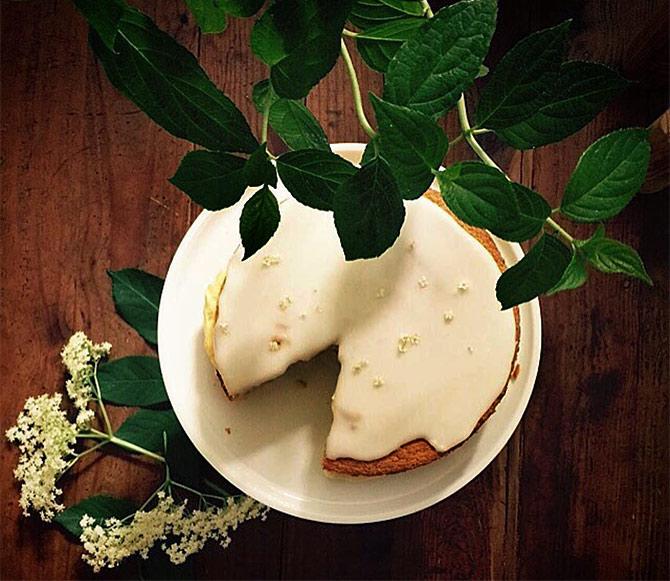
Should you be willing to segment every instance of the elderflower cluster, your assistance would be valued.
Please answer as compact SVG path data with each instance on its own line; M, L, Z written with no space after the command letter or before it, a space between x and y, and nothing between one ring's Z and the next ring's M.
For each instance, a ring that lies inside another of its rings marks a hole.
M39 513L43 520L50 521L56 513L64 509L63 505L57 502L57 497L62 494L62 490L56 487L57 478L68 468L68 461L73 455L77 432L77 426L68 420L65 412L61 407L62 395L57 393L28 398L22 411L17 418L17 424L5 432L8 440L17 444L20 451L20 457L14 475L21 483L21 493L19 503L26 517L32 511Z
M201 510L187 511L187 502L176 503L172 497L161 491L157 495L158 501L155 507L147 511L138 511L129 522L114 518L105 519L104 524L97 524L94 518L84 514L80 522L83 531L81 537L85 552L82 558L97 572L106 567L112 568L131 555L137 554L146 559L151 548L158 542L174 564L183 563L187 557L201 550L210 538L225 548L230 542L229 531L234 530L244 521L259 517L265 518L267 508L247 496L239 500L227 498L223 507L211 506Z
M66 382L66 388L68 395L78 412L76 423L78 427L88 427L94 416L94 411L88 408L88 403L94 396L93 380L95 372L95 366L101 359L109 354L112 345L107 342L97 344L93 343L81 330L72 335L61 352L61 358L64 365L71 377Z

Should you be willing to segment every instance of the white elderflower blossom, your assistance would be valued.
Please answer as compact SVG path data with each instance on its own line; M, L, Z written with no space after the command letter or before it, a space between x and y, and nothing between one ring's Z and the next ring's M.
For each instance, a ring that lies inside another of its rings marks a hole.
M28 398L14 426L5 432L8 440L17 444L20 454L14 474L21 486L20 504L25 515L36 512L47 522L65 508L58 500L63 491L57 487L58 479L82 456L100 447L104 441L77 454L75 448L78 436L89 437L103 434L94 430L95 434L88 433L94 413L87 405L100 394L96 376L98 362L111 351L110 343L93 344L83 332L76 332L61 351L62 361L70 376L66 384L67 392L77 411L76 422L71 422L62 406L64 395L57 393ZM226 498L204 494L169 479L161 488L176 486L198 495L205 508L189 511L186 501L178 502L162 489L150 498L157 497L156 505L150 510L141 509L126 519L110 518L101 523L87 514L80 521L84 551L83 559L97 572L104 568L113 568L127 557L136 554L146 559L152 547L158 544L174 564L183 563L189 556L201 550L209 539L215 540L224 548L230 543L229 533L246 520L265 516L268 509L249 497ZM205 497L219 499L223 505L219 506L207 502Z
M81 537L85 552L82 558L97 572L104 568L112 568L131 555L137 554L146 559L150 550L158 541L162 541L161 546L174 564L183 563L188 556L201 550L209 539L216 540L224 548L230 543L228 532L247 520L259 517L265 518L267 508L247 496L237 501L231 498L226 499L224 507L210 506L202 510L186 511L187 501L179 504L163 492L159 492L157 505L149 511L138 511L129 522L114 518L106 519L103 526L86 514L79 522L83 530Z
M229 530L235 531L242 522L260 517L264 519L268 508L247 496L237 500L230 498L226 499L226 504L222 507L210 506L203 510L196 510L176 522L173 526L171 532L178 538L168 546L166 542L162 546L172 563L177 564L185 562L186 558L202 549L207 541L211 539L219 543L222 548L226 548L230 543Z
M18 445L20 452L19 462L14 472L15 478L21 482L21 493L19 503L26 517L33 511L39 513L43 520L50 521L58 511L63 510L64 506L56 501L63 491L55 486L59 476L68 468L68 461L74 454L73 447L76 441L77 426L68 420L65 412L61 407L62 395L57 393L28 398L22 411L17 418L17 424L6 432L6 438Z
M397 349L399 353L406 353L409 349L411 347L419 345L420 341L420 338L418 334L414 334L410 335L406 334L399 337L397 345Z
M104 526L96 523L95 519L87 515L83 516L80 522L82 533L80 538L84 548L83 560L93 567L94 571L98 572L103 568L113 568L130 555L137 554L146 559L150 550L158 540L164 540L175 522L182 518L186 503L176 504L171 496L167 496L164 492L158 492L158 504L152 510L136 512L131 521L126 522L116 518L105 519Z
M94 396L94 390L93 379L97 362L109 354L112 345L107 342L97 344L93 343L81 330L72 335L61 352L61 359L71 378L66 381L66 389L69 397L78 411L76 423L80 427L88 427L94 416L94 411L88 408L88 403Z

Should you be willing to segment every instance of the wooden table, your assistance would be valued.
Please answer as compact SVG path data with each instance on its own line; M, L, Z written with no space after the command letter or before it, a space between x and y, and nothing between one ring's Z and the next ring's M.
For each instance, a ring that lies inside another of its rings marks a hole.
M267 522L244 525L226 552L212 546L196 559L196 571L201 578L318 577L379 578L668 578L668 192L639 196L609 227L610 234L638 248L656 285L650 289L633 280L595 275L583 290L543 300L544 348L537 385L523 422L504 451L477 479L454 496L419 514L387 523L364 526L327 526L272 513ZM116 356L149 352L141 340L114 314L106 268L139 267L164 276L176 246L199 210L166 181L189 145L169 137L112 88L87 46L85 24L67 0L31 0L2 3L2 299L0 360L2 431L12 424L26 397L60 388L63 377L57 353L72 331L84 328L94 339L112 341ZM610 63L636 82L588 127L564 143L521 154L490 145L496 158L518 179L556 200L581 151L593 140L618 126L647 125L665 109L667 94L667 3L661 0L544 0L502 0L499 27L488 62L493 63L518 39L532 31L574 16L572 57ZM16 460L16 450L2 444L1 578L41 579L89 577L92 572L79 560L80 549L56 528L20 516L11 470ZM264 67L248 51L250 21L235 21L223 36L202 37L180 1L142 2L140 6L196 55L213 78L259 127L250 98L252 83L264 77ZM78 471L78 477L65 486L67 502L103 491L141 499L158 479L152 468L111 455ZM365 140L357 122L341 62L308 100L333 142ZM379 77L356 61L365 89L380 89ZM134 575L134 569L125 566L109 577ZM451 156L468 155L461 144ZM119 422L125 411L116 409L113 418ZM446 124L455 135L455 119Z

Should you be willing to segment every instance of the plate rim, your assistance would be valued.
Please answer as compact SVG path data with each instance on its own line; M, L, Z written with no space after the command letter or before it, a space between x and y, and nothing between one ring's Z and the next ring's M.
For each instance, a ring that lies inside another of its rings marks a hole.
M495 446L491 447L479 462L469 465L469 469L456 479L437 491L402 508L379 513L372 517L344 515L340 517L322 513L302 506L283 506L274 502L275 497L263 494L262 490L251 487L226 473L213 461L209 451L198 445L194 436L194 428L190 426L183 412L173 405L173 409L186 434L198 451L217 472L246 494L273 509L288 515L311 521L332 524L364 524L391 520L419 512L440 502L460 490L483 472L506 446L519 425L526 410L536 382L542 347L542 321L539 300L536 298L524 305L529 315L528 326L534 331L529 351L528 372L528 385L505 427L497 438ZM174 272L182 260L182 255L205 222L216 213L204 209L196 218L180 241L168 268L159 305L157 329L159 362L168 397L173 402L172 392L176 393L176 389L170 380L164 356L166 342L160 338L166 336L169 325L167 319L168 305L175 302L171 295L176 291L176 285L169 284ZM334 153L362 153L366 144L351 142L330 144ZM497 244L505 244L515 259L520 260L524 255L521 245L494 238Z

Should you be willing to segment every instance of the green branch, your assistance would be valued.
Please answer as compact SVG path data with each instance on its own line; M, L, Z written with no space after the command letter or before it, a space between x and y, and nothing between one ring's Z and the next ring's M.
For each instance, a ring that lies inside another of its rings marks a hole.
M459 135L452 140L449 141L449 147L451 147L455 145L464 139L464 135L465 134L461 133Z
M424 15L428 17L429 18L433 18L434 14L429 4L428 0L421 0L421 5L423 6L424 10Z
M262 119L261 132L261 143L267 143L268 132L269 118L269 110L271 104L267 103L264 108Z
M465 97L462 93L457 105L459 121L462 129L462 136L481 160L485 164L496 169L505 175L509 179L507 175L486 152L477 141L475 134L484 133L489 131L482 129L473 130L470 124L467 112ZM545 225L555 232L571 247L575 239L569 233L550 217L546 219ZM453 143L458 142L458 137Z
M504 173L500 167L495 162L486 152L477 141L473 133L468 117L464 93L459 98L457 105L459 121L460 122L464 138L480 159L486 164Z
M98 406L101 412L107 435L111 437L113 433L113 431L109 417L102 399L101 390L97 376L98 366L97 360L95 363L93 375L94 385L95 387Z
M547 218L545 224L550 227L550 229L557 233L559 237L563 239L568 245L572 246L574 241L574 237L572 236L563 228L555 221L551 218Z
M357 76L351 57L345 43L344 39L341 39L341 52L351 84L355 108L360 125L370 138L373 138L377 135L375 131L367 120L363 106L361 94Z
M78 455L77 459L85 454L106 444L110 443L132 452L138 453L145 456L160 462L165 463L165 458L162 456L137 445L117 437L112 434L107 434L92 427L89 432L83 432L76 435L79 438L91 439L101 441L98 445L88 449Z
M166 461L164 457L132 443L112 435L109 439L109 442L119 447L127 450L133 452L138 453L145 456L165 464Z

